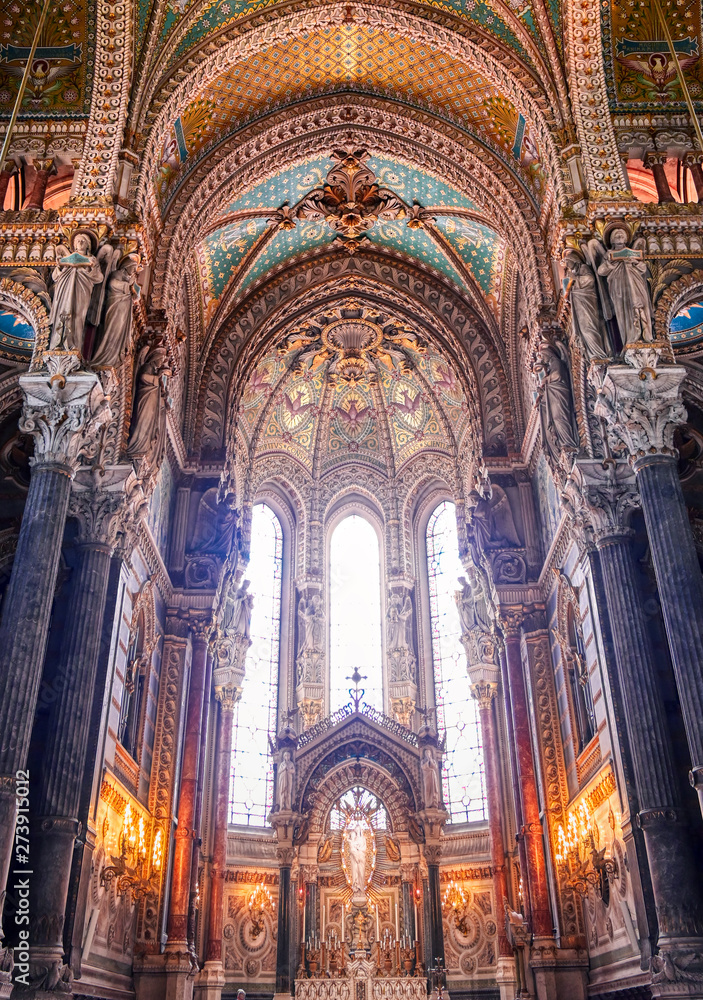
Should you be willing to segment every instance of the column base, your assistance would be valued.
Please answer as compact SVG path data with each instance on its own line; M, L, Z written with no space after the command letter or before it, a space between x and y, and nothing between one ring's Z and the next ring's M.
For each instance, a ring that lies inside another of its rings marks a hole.
M197 1000L221 1000L222 993L225 983L224 967L221 961L215 960L208 960L196 976L194 993ZM291 1000L288 996L285 1000Z
M179 942L172 945L167 945L164 954L165 976L165 987L164 1000L192 1000L193 996L196 970L193 964L193 957L186 942Z
M499 988L500 994L500 1000L515 1000L517 993L517 980L515 962L515 958L502 956L498 960L496 971L496 982Z
M11 972L7 971L0 971L0 1000L5 1000L10 997L13 986L11 978Z
M699 939L690 941L690 946L662 951L651 960L652 982L650 989L653 998L672 998L676 997L703 998L703 960L701 956L703 949Z
M555 939L551 937L535 937L530 950L529 965L533 974L537 1000L560 1000L556 981L557 951Z

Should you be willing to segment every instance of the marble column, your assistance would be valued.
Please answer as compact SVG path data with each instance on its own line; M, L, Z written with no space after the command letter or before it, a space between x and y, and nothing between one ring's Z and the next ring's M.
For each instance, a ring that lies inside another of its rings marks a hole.
M553 938L553 923L550 910L548 884L534 762L530 734L531 730L520 645L520 629L523 617L521 608L501 608L501 626L504 636L515 753L516 774L522 819L521 837L524 843L524 854L527 870L522 874L529 896L531 929L536 938Z
M219 707L217 725L217 751L213 792L214 804L214 829L210 878L209 917L205 964L198 977L197 991L202 1000L220 1000L225 981L223 958L223 936L224 892L227 864L227 834L229 811L229 792L231 764L234 710L242 689L216 686L216 699Z
M276 953L276 982L274 1000L288 998L291 992L290 947L290 934L292 918L291 881L291 870L296 851L293 842L295 828L302 818L298 812L278 809L271 814L270 821L275 828L278 841L276 851L279 868L279 887Z
M657 678L657 670L642 608L628 526L629 513L638 503L633 473L624 462L603 464L589 460L576 462L567 491L574 507L580 503L580 513L588 518L599 553L608 612L615 625L612 636L629 740L639 809L637 821L644 834L659 929L658 942L659 954L653 961L654 974L663 973L666 964L676 971L703 948L703 902L697 880L690 876L697 868L689 831L681 807L671 751L671 741ZM669 992L665 982L659 985L655 996L681 995L675 974ZM693 962L691 974L699 963Z
M703 581L676 464L677 454L673 445L674 430L687 419L681 400L681 386L686 374L684 367L666 363L666 348L643 345L643 349L631 348L625 351L626 364L610 366L592 375L599 392L597 412L606 419L611 448L624 447L634 470L641 500L691 759L691 783L697 790L700 806L703 812L703 622Z
M441 849L435 845L425 845L424 853L427 864L428 876L429 911L429 930L431 949L432 967L440 966L444 967L445 959L444 942L439 863Z
M43 207L45 194L49 178L54 169L54 160L51 158L35 161L36 175L30 196L25 209L43 210Z
M208 642L212 626L209 616L197 617L191 618L192 657L186 714L178 809L178 821L174 840L169 914L167 926L168 942L166 946L167 969L178 977L183 973L190 974L192 962L187 940L187 929L190 894L193 839L197 836L195 825L202 720L205 700L209 695L206 686ZM179 997L180 991L174 981L176 988L174 995ZM167 987L167 996L172 995Z
M59 696L49 710L30 849L34 874L30 887L32 903L30 921L30 973L37 988L41 988L53 967L63 964L63 926L75 839L80 832L79 809L87 749L92 703L112 553L120 534L132 534L145 505L144 495L130 465L107 467L99 489L93 488L91 471L77 474L68 510L78 521L78 561L74 574L57 667L57 676L62 679Z
M212 668L213 652L211 644L208 652L204 688L205 692L201 725L198 771L195 802L195 811L193 823L194 834L192 848L189 900L188 907L187 936L188 946L194 962L198 961L195 938L196 934L197 906L199 887L198 882L202 842L202 815L204 795L209 722L211 712Z
M97 375L77 370L78 360L74 355L47 355L47 371L19 377L25 400L19 428L34 438L31 479L0 628L0 731L5 736L0 750L0 884L5 884L10 864L16 812L14 786L16 772L25 767L44 659L71 483L82 454L95 448L100 427L109 419L109 408Z
M5 162L1 171L0 172L0 211L3 210L5 199L10 182L15 172L16 168L14 160L10 160Z
M672 195L668 180L666 176L665 165L668 158L666 153L656 152L648 152L644 158L643 164L646 169L650 169L653 173L659 204L674 203L676 199Z

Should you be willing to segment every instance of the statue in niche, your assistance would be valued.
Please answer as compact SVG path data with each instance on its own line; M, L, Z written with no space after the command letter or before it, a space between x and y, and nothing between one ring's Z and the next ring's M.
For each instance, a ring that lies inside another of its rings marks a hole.
M388 650L409 650L408 631L409 621L412 614L412 602L409 594L405 594L404 600L400 593L395 592L389 597L387 618L388 622Z
M573 330L584 350L587 360L606 358L609 353L606 346L607 335L600 306L596 276L593 270L577 251L573 250L565 252L564 263L567 274L565 281L565 296L571 304Z
M141 291L136 279L138 261L129 256L119 269L109 274L106 285L106 305L101 339L92 357L91 364L96 367L115 367L119 365L130 346L133 313L133 302L138 299Z
M475 601L473 591L471 586L465 577L458 578L461 589L455 592L455 598L462 628L462 633L469 633L477 624L475 609Z
M292 760L290 751L286 750L283 754L283 758L277 769L277 803L280 811L292 811L295 775L295 765Z
M131 432L127 449L127 457L132 458L141 457L152 463L157 464L165 446L166 436L166 419L169 405L166 393L167 380L171 373L167 358L167 350L162 346L157 345L151 348L137 375L136 395Z
M354 827L349 834L349 846L351 887L354 896L365 895L366 879L366 868L367 840L366 831L358 827Z
M198 552L217 553L227 557L233 546L237 523L237 513L231 493L224 502L218 499L218 489L214 487L205 492L200 499L190 552Z
M245 579L240 587L235 586L229 591L225 602L222 619L222 627L225 632L238 634L249 640L250 636L251 618L255 596L248 592L250 581Z
M425 809L436 809L441 807L441 794L439 782L439 777L435 760L429 747L426 747L423 753L421 764L424 803Z
M543 441L545 448L554 461L558 462L563 451L578 452L580 445L578 434L575 424L573 402L568 361L564 345L558 342L545 341L540 346L540 360L536 367L541 382L539 404Z
M99 261L92 253L92 244L89 234L80 232L74 237L72 253L61 258L52 272L54 283L53 301L49 318L52 330L49 345L49 350L73 350L82 355L86 319L95 286L103 282L103 273Z
M652 305L647 278L648 269L639 240L632 248L628 246L631 238L629 228L624 225L616 225L606 237L606 250L604 255L600 249L602 260L598 267L598 274L606 278L608 294L624 346L644 341L650 342L654 341ZM589 246L596 242L591 240Z
M331 858L333 853L334 841L332 834L328 834L323 841L320 842L318 849L317 858L318 864L323 864L328 862Z
M313 594L308 600L301 596L298 607L299 627L299 654L321 649L323 636L323 621L321 605L321 599L319 594Z
M516 527L509 500L504 490L499 486L494 486L490 482L481 485L481 490L472 490L469 496L470 510L470 524L473 536L472 540L481 554L490 549L509 547L521 547L521 542Z

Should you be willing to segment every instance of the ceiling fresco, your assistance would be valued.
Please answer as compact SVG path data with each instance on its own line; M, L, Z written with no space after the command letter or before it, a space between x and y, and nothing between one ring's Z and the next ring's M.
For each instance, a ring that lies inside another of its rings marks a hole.
M526 117L479 74L465 64L432 47L384 31L351 24L321 30L268 49L227 70L193 101L172 124L163 143L153 182L157 200L163 212L182 178L206 151L230 133L255 118L291 103L337 92L357 92L384 96L431 112L467 130L491 150L519 178L535 204L539 204L546 189L545 173Z
M90 86L92 78L95 5L87 0L65 0L50 5L29 76L21 117L82 117L89 113L91 99ZM41 12L41 4L28 5L18 0L11 0L2 4L0 11L0 117L10 115Z
M653 4L646 0L629 0L625 3L611 0L601 5L604 39L611 39L604 49L612 110L637 109L641 111L645 108L661 111L664 104L683 104L684 98L677 78L676 71ZM691 97L698 100L703 94L703 66L701 62L701 0L660 0L680 64L684 70Z
M252 459L271 452L289 453L313 473L313 465L321 475L345 460L362 461L390 476L419 452L429 450L448 455L463 442L469 430L469 409L461 383L442 356L392 320L352 300L311 320L293 332L255 367L243 392L238 409L238 432Z
M246 16L274 5L276 0L215 0L204 7L176 44L174 56L179 58L207 39L209 35L226 27ZM455 14L465 17L512 49L529 63L529 58L523 46L497 5L480 0L432 0L429 6L450 11ZM161 28L160 45L162 49L178 26L188 22L184 18L188 1L171 0ZM542 41L534 22L530 0L517 0L516 4L511 4L519 18L538 44ZM148 13L148 0L140 0L140 23L145 24ZM558 0L551 0L550 10L556 25L558 16Z
M270 222L280 205L301 203L310 192L320 189L333 164L333 158L321 156L307 160L266 179L238 196L228 207L221 217L233 220L207 236L196 249L204 319L207 324L212 318L226 290L236 281L238 297L274 269L306 252L329 247L338 240L339 233L323 219L294 219L271 235ZM430 228L420 225L401 205L394 219L378 219L363 235L372 245L401 253L441 274L461 290L466 290L470 280L457 266L446 245L458 256L492 309L498 315L505 249L503 240L489 227L451 213L476 211L473 203L454 188L430 174L387 157L369 156L363 162L390 197L397 195L405 206L418 203L431 209Z

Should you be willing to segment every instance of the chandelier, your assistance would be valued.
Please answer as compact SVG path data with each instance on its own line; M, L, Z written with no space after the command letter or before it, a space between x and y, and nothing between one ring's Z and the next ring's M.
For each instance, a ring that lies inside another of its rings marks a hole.
M163 831L159 828L153 832L151 852L148 848L148 839L145 820L143 815L136 816L129 802L125 811L122 829L119 839L119 855L111 857L112 864L103 868L100 878L102 885L108 886L114 879L118 895L130 894L134 901L157 895L164 856Z
M555 853L555 860L563 875L567 885L581 896L586 896L591 888L597 891L606 904L609 898L609 881L619 878L619 871L616 859L605 857L607 846L599 850L600 831L592 812L584 800L567 815L566 828L560 823L557 832L557 839Z
M256 887L249 897L248 904L249 913L252 926L252 935L255 939L264 929L264 916L266 912L272 912L274 907L273 898L267 886L262 881Z
M452 880L445 891L442 898L442 909L449 911L449 917L453 920L456 927L462 934L466 935L469 928L468 920L467 897L465 892L459 884Z

